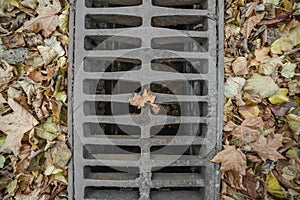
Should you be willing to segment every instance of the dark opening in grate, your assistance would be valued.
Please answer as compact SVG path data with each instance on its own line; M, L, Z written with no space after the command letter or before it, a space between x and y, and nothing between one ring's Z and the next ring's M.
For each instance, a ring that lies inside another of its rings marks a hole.
M85 39L84 46L86 50L108 50L127 49L133 49L141 47L141 39L132 37L118 36L86 36Z
M100 123L102 124L96 123L84 123L83 125L84 135L87 137L92 137L103 136L107 137L112 136L127 136L140 137L141 133L141 128L137 126L133 126L118 124L110 124Z
M137 188L131 188L113 187L86 187L84 191L84 198L87 199L91 199L116 200L138 200L140 195L139 194L139 189Z
M158 27L171 29L182 30L187 30L202 31L206 31L208 27L207 20L207 18L206 17L184 16L158 16L160 17L156 17L152 18L152 26L154 27Z
M92 57L86 57L84 60L84 71L89 72L115 72L128 71L137 70L141 69L141 61L137 59L116 58L110 58Z
M133 6L137 6L142 4L143 0L85 0L85 3L86 7L94 8L105 7L120 7Z
M158 6L174 8L189 9L207 9L208 7L208 1L198 0L183 0L179 1L173 0L152 0L153 5Z
M223 53L218 50L223 38L218 38L218 22L213 16L222 19L218 12L222 7L221 1L210 0L84 0L75 2L75 7L71 11L76 13L73 27L75 32L74 43L74 102L72 106L73 121L74 149L73 164L74 168L73 183L74 190L69 199L136 200L172 200L177 199L202 200L219 200L219 175L218 166L210 162L219 147L222 117L221 100L222 86L219 81L223 82L222 62L216 56ZM128 103L134 92L142 94L144 88L156 95L155 104L159 106L159 111L153 110L148 103L140 109Z
M207 74L208 72L208 60L206 59L188 59L179 58L175 59L161 59L153 60L152 63L152 70L159 71L171 72L188 73L203 74Z
M207 38L191 37L163 37L159 38L153 38L152 41L152 45L151 45L153 49L169 50L176 51L198 52L207 52L208 50L208 40Z
M85 28L88 29L101 29L124 28L137 27L142 25L142 18L140 17L129 16L111 15L103 15L99 14L95 15L94 14L92 15L86 15Z

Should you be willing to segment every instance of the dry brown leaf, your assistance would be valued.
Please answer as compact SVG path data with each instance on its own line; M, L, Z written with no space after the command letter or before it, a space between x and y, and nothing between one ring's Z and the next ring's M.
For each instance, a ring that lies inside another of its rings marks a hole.
M243 26L243 28L242 32L244 36L244 37L248 39L250 37L251 33L256 25L264 18L265 14L264 13L262 14L258 14L260 15L253 16L247 19Z
M152 92L146 90L145 88L142 95L137 94L139 93L134 93L134 96L129 99L129 103L134 106L135 106L139 109L145 106L145 104L149 102L150 104L154 104L156 98L156 94L155 96Z
M269 160L276 161L279 159L286 159L276 150L280 147L282 147L282 135L280 134L276 134L272 135L269 135L267 138L262 135L259 137L257 141L250 144L250 145L255 152L265 161L269 159Z
M15 156L18 156L20 150L21 144L22 139L25 133L29 131L33 128L32 124L30 124L26 121L24 120L24 116L22 116L15 112L4 116L5 117L0 116L0 121L1 127L0 125L0 130L6 134L7 134L7 137L5 142L1 148L1 150L5 149L9 149L13 152Z
M9 64L5 62L5 64L4 62L5 66L3 64L1 67L0 65L0 92L4 90L4 89L8 87L8 83L12 80L13 76L13 67L9 65ZM2 69L2 66L4 67Z
M29 21L25 22L24 27L24 28L32 31L36 33L37 33L42 30L42 34L46 37L48 37L55 31L59 24L59 19L57 14L58 12L54 6L51 5L46 7L41 7L37 9L38 17L35 18Z
M248 62L246 57L238 57L232 64L232 68L234 73L237 75L245 75L249 73Z
M41 69L40 68L36 68L30 67L31 68L27 70L29 71L28 74L28 78L32 79L35 82L41 82L48 79L48 77L43 75L41 72Z
M259 62L264 61L270 59L270 55L269 57L268 55L270 51L270 47L264 47L260 49L255 49L255 59Z
M13 109L15 113L19 114L20 116L24 118L24 122L25 121L29 124L33 126L35 126L39 124L39 122L23 107L12 99L10 98L9 97L8 102L9 106Z
M4 36L2 40L4 45L5 45L9 48L14 48L21 47L25 46L25 41L23 35L23 33L19 33L18 32L14 33L14 34L10 36L5 37Z
M231 146L227 144L225 145L224 146L224 150L223 150L216 155L211 161L217 163L221 163L221 171L225 172L228 171L234 171L244 175L246 174L246 167L247 169L246 161L246 157L244 153L239 149L238 150L235 146Z

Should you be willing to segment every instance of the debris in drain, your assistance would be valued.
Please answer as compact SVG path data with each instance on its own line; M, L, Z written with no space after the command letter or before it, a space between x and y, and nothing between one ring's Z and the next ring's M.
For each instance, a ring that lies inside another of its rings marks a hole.
M143 107L148 103L151 105L151 108L154 113L154 114L158 114L160 109L158 105L156 104L155 103L156 95L154 95L151 91L147 91L147 89L144 89L143 92L143 94L141 95L137 93L134 93L134 96L129 99L130 106L131 105L135 106L139 109Z

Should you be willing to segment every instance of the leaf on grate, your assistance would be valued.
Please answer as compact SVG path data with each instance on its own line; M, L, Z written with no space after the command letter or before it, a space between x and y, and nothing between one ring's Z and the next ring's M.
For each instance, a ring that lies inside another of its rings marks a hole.
M151 105L151 108L155 114L158 114L160 109L158 105L155 104L156 96L151 91L147 91L147 89L144 89L142 95L137 94L139 93L134 93L134 96L129 99L130 106L131 104L139 109L143 107L148 103Z

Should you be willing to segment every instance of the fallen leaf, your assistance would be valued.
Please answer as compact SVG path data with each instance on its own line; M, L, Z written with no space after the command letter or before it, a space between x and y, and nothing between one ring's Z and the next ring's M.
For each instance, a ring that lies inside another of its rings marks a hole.
M13 109L15 113L16 113L20 116L24 118L24 122L25 121L29 124L33 126L35 126L39 123L31 113L29 112L19 104L12 99L10 98L9 97L8 102L9 106Z
M147 91L147 89L144 89L143 94L141 95L137 94L139 93L134 93L134 96L129 99L130 106L131 105L135 106L139 109L145 106L145 105L148 101L150 104L154 104L156 97L157 96L152 93L153 92Z
M289 90L289 95L292 96L293 96L300 93L300 80L291 80L291 82L290 80L288 84Z
M19 33L17 32L10 36L4 37L3 36L2 42L3 40L3 44L7 46L8 48L12 48L23 47L25 46L25 42L24 40L23 33Z
M69 29L69 6L70 8L69 3L64 9L61 15L59 15L59 26L63 33L67 33Z
M42 57L44 65L46 66L52 62L58 55L58 53L53 49L47 46L39 46L37 47Z
M276 161L279 159L285 159L277 150L278 148L282 146L282 135L280 134L276 134L272 135L269 135L267 138L262 135L258 138L258 140L250 144L250 145L255 152L265 161L269 159L269 160Z
M21 2L21 6L22 4L25 8L26 7L30 8L34 10L37 6L37 2L38 4L37 0L25 0Z
M260 111L259 107L257 106L241 106L240 108L239 106L239 111L238 111L244 119L248 119L250 118L257 117L259 115Z
M250 95L254 95L257 94L261 96L261 98L264 98L269 97L277 93L280 88L278 87L270 76L263 76L256 73L251 77L251 78L247 80L245 85L244 90L250 94Z
M238 95L241 91L245 83L245 79L240 77L229 77L226 81L224 87L224 95L228 98L233 98Z
M300 175L299 168L298 171L295 167L291 166L287 166L283 168L283 172L282 176L286 179L290 181L291 181L296 178Z
M30 106L31 104L31 99L37 89L37 86L35 84L31 83L27 80L21 80L23 81L19 81L18 83L22 88L27 96L27 102Z
M56 124L54 123L52 123L52 117L49 117L45 123L35 128L35 132L37 136L46 140L51 141L52 141L58 136L59 130Z
M10 194L14 193L17 188L18 184L17 186L17 180L16 179L12 181L7 185L7 186L8 193Z
M4 62L5 66L5 68L0 67L0 92L1 92L7 87L9 82L12 80L13 76L13 67L9 65L10 64Z
M59 141L50 149L46 152L47 163L46 166L52 165L58 167L63 167L67 166L72 154L70 150L67 145L63 141Z
M289 97L288 99L287 95L289 92L287 88L281 88L276 94L270 97L269 98L270 103L274 104L278 104L285 103L289 101Z
M0 117L0 121L1 127L0 125L0 130L6 134L7 134L7 137L5 142L0 149L2 150L7 149L11 150L15 155L16 156L18 155L20 150L22 138L23 138L24 134L33 128L32 124L29 124L26 120L25 122L24 117L16 113L12 113L10 114L3 116L5 117Z
M234 75L245 75L249 73L248 64L248 62L246 58L244 57L238 57L232 64L232 68L234 73L236 74Z
M41 72L41 69L39 68L31 68L29 73L28 74L28 78L29 78L35 82L38 83L48 79L48 77L43 75Z
M42 33L45 37L49 37L56 29L59 25L59 21L57 13L58 13L54 6L50 5L51 6L44 7L40 7L37 9L38 17L31 19L31 20L24 23L24 28L32 31L36 33L37 33L40 31L42 31Z
M245 38L248 39L250 37L251 33L256 25L264 18L265 14L263 13L264 14L260 14L253 16L249 17L246 21L243 26L243 28L242 32Z
M289 114L286 116L288 124L290 128L295 134L299 135L300 133L300 116L299 116L295 114Z
M6 160L4 156L2 155L0 155L0 168L1 170L4 166L4 164Z
M242 175L245 175L247 166L246 163L246 157L244 153L239 149L232 145L233 146L231 146L227 144L225 145L224 146L224 150L223 150L216 155L211 161L217 163L221 163L221 171L225 172L230 170L238 172Z
M271 58L263 61L262 60L259 66L259 73L265 75L270 75L280 66L282 66L282 61L284 58L284 56L279 57Z
M286 78L290 78L294 77L295 73L295 70L297 66L297 64L288 62L282 65L281 75ZM299 30L300 32L300 29Z
M253 174L249 172L247 172L245 177L243 179L243 184L247 190L248 195L252 198L255 199L261 199L264 195L264 193L265 187L257 177Z
M271 46L271 52L275 54L280 54L283 52L285 52L291 50L292 48L300 43L300 25L299 25L294 28L291 29L288 36L283 36L275 41Z
M53 36L49 39L45 39L44 41L46 46L50 47L50 48L55 50L56 51L58 56L60 57L65 55L65 52L61 45L61 43L56 39L58 38Z
M270 51L270 48L268 47L264 47L260 49L255 49L255 59L259 62L267 60L271 59L270 58L268 55Z
M280 185L278 181L272 173L268 173L266 176L267 191L274 196L279 198L283 198L285 199L287 198L287 194Z

